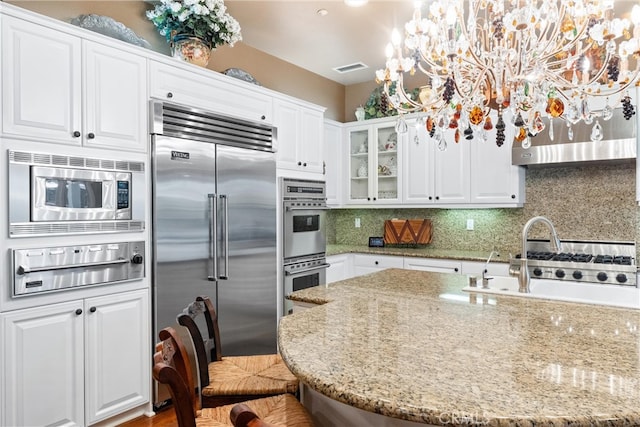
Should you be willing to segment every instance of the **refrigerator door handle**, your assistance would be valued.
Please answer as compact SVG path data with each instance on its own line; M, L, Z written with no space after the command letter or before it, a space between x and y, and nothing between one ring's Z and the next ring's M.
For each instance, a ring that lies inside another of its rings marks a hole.
M209 255L209 268L208 281L217 281L218 274L217 267L217 198L216 194L208 194L209 209L210 215L210 225L209 240L210 248Z
M219 279L224 280L229 280L229 240L228 203L229 203L227 195L220 195L220 199L223 201L224 221L224 227L223 231L224 235L224 258L225 262L224 273L219 276Z

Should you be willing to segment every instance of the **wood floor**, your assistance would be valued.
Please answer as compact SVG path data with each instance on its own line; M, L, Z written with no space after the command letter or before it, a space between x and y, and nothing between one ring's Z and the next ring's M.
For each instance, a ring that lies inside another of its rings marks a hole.
M120 425L122 427L177 427L177 422L175 412L172 407L167 407L162 410L157 412L155 416L151 417L143 416L137 418Z

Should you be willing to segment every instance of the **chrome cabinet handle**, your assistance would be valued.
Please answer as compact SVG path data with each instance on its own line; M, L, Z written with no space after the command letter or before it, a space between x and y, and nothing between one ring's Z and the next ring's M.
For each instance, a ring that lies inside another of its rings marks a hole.
M208 198L210 214L210 230L209 235L210 251L209 262L210 262L208 278L209 281L217 281L217 207L217 203L216 194L208 194Z

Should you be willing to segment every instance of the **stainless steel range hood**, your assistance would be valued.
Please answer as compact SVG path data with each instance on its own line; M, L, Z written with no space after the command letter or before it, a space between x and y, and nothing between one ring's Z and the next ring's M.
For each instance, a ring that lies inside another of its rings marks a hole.
M585 162L618 161L635 159L637 154L637 142L636 115L627 120L623 117L622 108L616 108L612 118L607 121L598 119L602 127L604 137L602 141L592 142L590 137L595 121L589 125L580 122L573 126L574 137L571 141L568 137L568 128L566 122L560 119L553 120L553 126L554 140L549 137L548 122L545 118L546 129L531 140L531 148L523 149L520 143L514 141L512 151L512 165L547 165Z

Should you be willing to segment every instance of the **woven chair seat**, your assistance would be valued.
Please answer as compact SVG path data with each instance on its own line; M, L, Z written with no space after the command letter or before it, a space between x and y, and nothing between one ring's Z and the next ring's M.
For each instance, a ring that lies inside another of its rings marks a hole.
M276 354L264 355L237 356L223 357L221 361L211 362L208 367L210 383L202 389L202 396L252 395L264 395L286 393L297 393L299 381L290 371L284 363L280 355Z
M309 414L293 395L289 394L285 394L254 400L247 401L244 403L259 416L261 420L276 427L311 427L314 425ZM226 427L233 426L230 420L230 413L233 405L227 405L214 408L205 408L199 411L196 421L197 427Z

